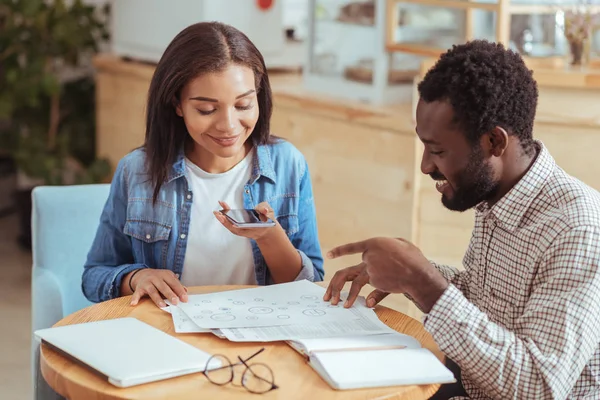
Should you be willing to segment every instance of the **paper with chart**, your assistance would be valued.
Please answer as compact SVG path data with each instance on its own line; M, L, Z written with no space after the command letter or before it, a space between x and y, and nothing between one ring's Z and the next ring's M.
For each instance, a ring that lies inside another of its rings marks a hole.
M383 323L372 310L366 309L361 317L347 322L323 322L312 324L307 324L261 327L220 329L221 333L229 340L235 342L263 342L280 341L302 339L313 339L343 337L349 337L395 333L395 331ZM372 312L371 316L366 312Z
M222 338L226 337L218 330L205 329L198 326L180 309L167 300L167 307L161 307L161 310L171 314L174 326L175 332L178 333L212 333L216 336Z
M351 326L358 330L369 333L377 329L372 326L374 321L368 317L376 315L360 301L347 310L341 303L335 306L322 300L325 289L311 282L305 280L301 281L255 288L199 295L189 295L188 302L177 305L200 328L214 329L269 327L289 325L314 325L325 323L332 329L337 331L348 330Z
M197 325L177 306L169 306L169 312L171 313L176 333L210 333L213 332L209 329L202 328Z

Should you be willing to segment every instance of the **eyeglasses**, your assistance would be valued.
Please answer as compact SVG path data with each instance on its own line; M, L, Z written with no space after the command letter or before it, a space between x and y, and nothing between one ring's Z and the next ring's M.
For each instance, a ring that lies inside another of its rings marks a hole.
M202 372L211 383L222 386L231 383L235 386L241 386L231 382L234 380L234 367L242 365L245 367L241 379L241 385L248 391L255 394L262 394L278 388L274 383L274 376L272 371L266 364L260 363L256 363L248 364L249 361L265 350L264 347L244 360L238 355L239 362L233 364L226 355L217 354L213 355L207 362L207 368ZM208 369L211 364L217 364L222 366L212 369Z

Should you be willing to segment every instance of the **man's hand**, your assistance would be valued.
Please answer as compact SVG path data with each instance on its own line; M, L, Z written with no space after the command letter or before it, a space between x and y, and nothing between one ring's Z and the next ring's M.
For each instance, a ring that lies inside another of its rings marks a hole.
M340 270L335 273L328 286L324 296L324 301L331 301L332 304L337 305L340 300L340 293L347 281L352 281L348 297L344 305L346 308L351 307L358 296L363 286L369 283L369 277L366 270L366 264L362 263L357 265ZM368 307L373 307L389 294L376 289L368 295L366 302Z
M424 311L428 312L443 293L449 284L445 279L431 264L416 246L403 239L398 239L378 237L337 247L328 253L328 258L336 258L346 255L362 253L363 263L340 271L334 276L326 292L326 296L330 295L333 301L339 298L339 292L346 280L352 280L354 289L357 294L361 287L368 283L375 287L379 292L376 296L383 299L387 293L405 293L411 296ZM368 297L372 298L373 293Z

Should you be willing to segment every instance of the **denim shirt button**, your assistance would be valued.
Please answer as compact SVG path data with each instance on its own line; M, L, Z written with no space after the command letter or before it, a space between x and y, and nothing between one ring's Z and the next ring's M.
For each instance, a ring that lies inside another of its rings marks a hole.
M249 194L249 189L246 189L245 192L247 194Z
M188 200L192 198L192 195L190 194L188 194L187 197Z
M180 237L181 239L185 239L186 238L186 234L181 234Z
M151 239L151 235L149 234L148 234L145 236L147 240L150 240Z

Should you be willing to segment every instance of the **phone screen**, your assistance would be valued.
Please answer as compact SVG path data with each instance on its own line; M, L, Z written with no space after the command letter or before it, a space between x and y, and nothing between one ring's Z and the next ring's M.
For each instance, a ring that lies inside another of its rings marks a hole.
M234 210L221 211L226 215L238 223L260 223L266 221L261 220L259 214L255 210L237 209L232 209Z

